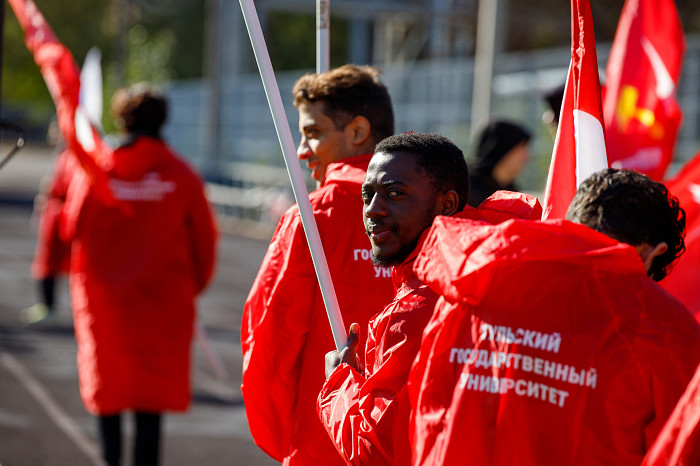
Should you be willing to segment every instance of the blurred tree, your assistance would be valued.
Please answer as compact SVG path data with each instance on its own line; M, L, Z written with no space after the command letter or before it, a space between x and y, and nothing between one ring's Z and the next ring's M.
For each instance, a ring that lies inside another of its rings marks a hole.
M271 61L276 71L307 69L315 70L316 64L316 21L315 16L309 14L282 12L271 12L268 16L265 28L266 41L269 49ZM336 67L346 63L348 59L348 21L332 16L330 22L330 67Z
M105 80L105 109L109 108L109 99L116 88L124 84L145 80L163 84L173 79L197 78L202 75L203 0L72 0L68 1L34 0L59 38L71 51L79 65L90 47L96 46L101 50ZM42 78L23 42L20 28L10 8L6 6L6 18L4 31L5 45L3 53L2 102L4 112L25 120L30 124L46 124L54 112L54 107ZM111 130L111 118L105 118L106 129Z
M508 2L508 25L507 50L512 51L532 50L545 47L565 46L570 43L571 34L570 25L570 2L561 0L536 0L524 2L513 0L503 0ZM614 37L622 8L625 0L590 0L594 23L596 39L597 43L611 43ZM686 34L700 33L700 3L696 0L675 0ZM554 21L553 18L562 18Z

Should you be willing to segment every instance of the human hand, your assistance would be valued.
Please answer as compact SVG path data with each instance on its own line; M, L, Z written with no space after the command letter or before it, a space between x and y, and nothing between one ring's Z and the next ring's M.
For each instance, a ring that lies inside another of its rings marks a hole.
M340 351L335 350L327 353L325 357L325 373L327 378L340 365L344 363L348 364L356 370L361 372L359 360L357 356L357 348L359 345L359 337L360 327L358 323L354 323L350 326L348 339L345 347Z

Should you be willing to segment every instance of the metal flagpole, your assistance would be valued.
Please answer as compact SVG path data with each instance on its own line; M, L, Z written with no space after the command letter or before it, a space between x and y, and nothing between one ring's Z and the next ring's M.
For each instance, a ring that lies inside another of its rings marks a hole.
M347 337L320 237L304 182L300 164L296 156L296 151L278 87L258 17L252 0L239 0L246 25L259 69L290 179L316 272L337 349L340 350L346 345Z
M316 0L316 73L322 73L330 69L330 0Z
M498 0L482 0L478 2L476 47L474 63L474 73L471 114L471 133L473 137L488 122L490 114L492 88L493 68L495 51L496 31L498 12Z

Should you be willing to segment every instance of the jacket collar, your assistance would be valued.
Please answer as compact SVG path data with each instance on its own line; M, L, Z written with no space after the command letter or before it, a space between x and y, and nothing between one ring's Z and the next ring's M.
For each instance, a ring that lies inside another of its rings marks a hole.
M357 156L346 158L328 165L325 177L324 186L331 182L346 181L355 181L364 182L368 165L373 154L364 154Z
M402 263L394 267L392 275L392 279L395 290L398 290L407 285L414 289L422 284L416 276L413 269L413 266L417 258L423 244L428 236L429 228L422 232L414 249Z

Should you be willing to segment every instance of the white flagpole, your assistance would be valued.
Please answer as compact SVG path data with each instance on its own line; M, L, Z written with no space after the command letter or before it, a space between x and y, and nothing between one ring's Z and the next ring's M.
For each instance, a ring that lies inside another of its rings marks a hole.
M316 73L322 73L330 69L330 38L329 34L330 20L330 0L316 0Z
M340 350L346 345L347 337L320 237L306 189L300 164L296 156L296 148L294 144L282 101L255 7L252 0L240 0L241 8L259 69L281 147L306 236L337 349Z

